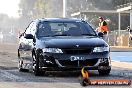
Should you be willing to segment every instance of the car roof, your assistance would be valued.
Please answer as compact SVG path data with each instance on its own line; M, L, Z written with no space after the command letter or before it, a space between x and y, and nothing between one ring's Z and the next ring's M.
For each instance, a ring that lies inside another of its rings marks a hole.
M41 19L37 19L33 21L46 21L59 22L70 22L83 21L82 19L72 18L39 18Z

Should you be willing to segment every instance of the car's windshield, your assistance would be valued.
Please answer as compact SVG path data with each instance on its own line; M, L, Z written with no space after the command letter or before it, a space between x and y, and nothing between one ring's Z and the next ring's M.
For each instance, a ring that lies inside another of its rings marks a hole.
M40 37L46 37L61 36L80 36L84 35L89 36L96 36L96 34L90 25L85 22L55 22L45 21L40 23L39 23L37 32L37 36Z

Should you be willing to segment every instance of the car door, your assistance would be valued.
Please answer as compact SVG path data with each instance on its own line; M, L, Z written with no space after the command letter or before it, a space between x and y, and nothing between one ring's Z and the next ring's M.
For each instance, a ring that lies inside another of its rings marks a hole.
M34 26L36 26L35 22L30 22L32 23L28 26L23 34L23 36L21 36L20 40L20 44L19 49L22 60L23 58L23 63L24 63L26 68L30 68L27 66L31 66L28 64L31 64L32 60L32 50L34 45L33 44L33 38L31 39L24 36L30 35L34 35L36 27Z

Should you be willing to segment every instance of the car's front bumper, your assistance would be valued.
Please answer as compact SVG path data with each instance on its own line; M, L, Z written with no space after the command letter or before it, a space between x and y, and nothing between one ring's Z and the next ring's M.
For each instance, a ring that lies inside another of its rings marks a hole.
M40 67L40 70L44 71L42 70L47 71L77 71L82 69L84 67ZM85 68L84 66L85 70L107 70L111 69L111 66L85 66Z
M109 52L105 52L103 53L94 53L86 55L87 54L83 55L77 55L63 54L43 53L41 55L40 61L41 65L40 67L41 69L50 70L69 70L67 71L72 70L79 70L83 67L85 67L85 69L92 70L96 70L100 69L100 66L102 70L103 69L109 69L110 67L110 59ZM73 56L78 57L74 60L72 57L71 59L72 56L75 57ZM101 67L102 65L103 67ZM102 61L103 60L105 61Z

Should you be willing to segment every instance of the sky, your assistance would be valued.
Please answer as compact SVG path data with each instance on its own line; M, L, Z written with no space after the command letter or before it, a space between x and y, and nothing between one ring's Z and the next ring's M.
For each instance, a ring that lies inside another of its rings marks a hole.
M19 5L20 0L0 0L0 13L2 13L6 14L10 17L17 17L15 18L19 17L18 11L19 7L18 5Z

